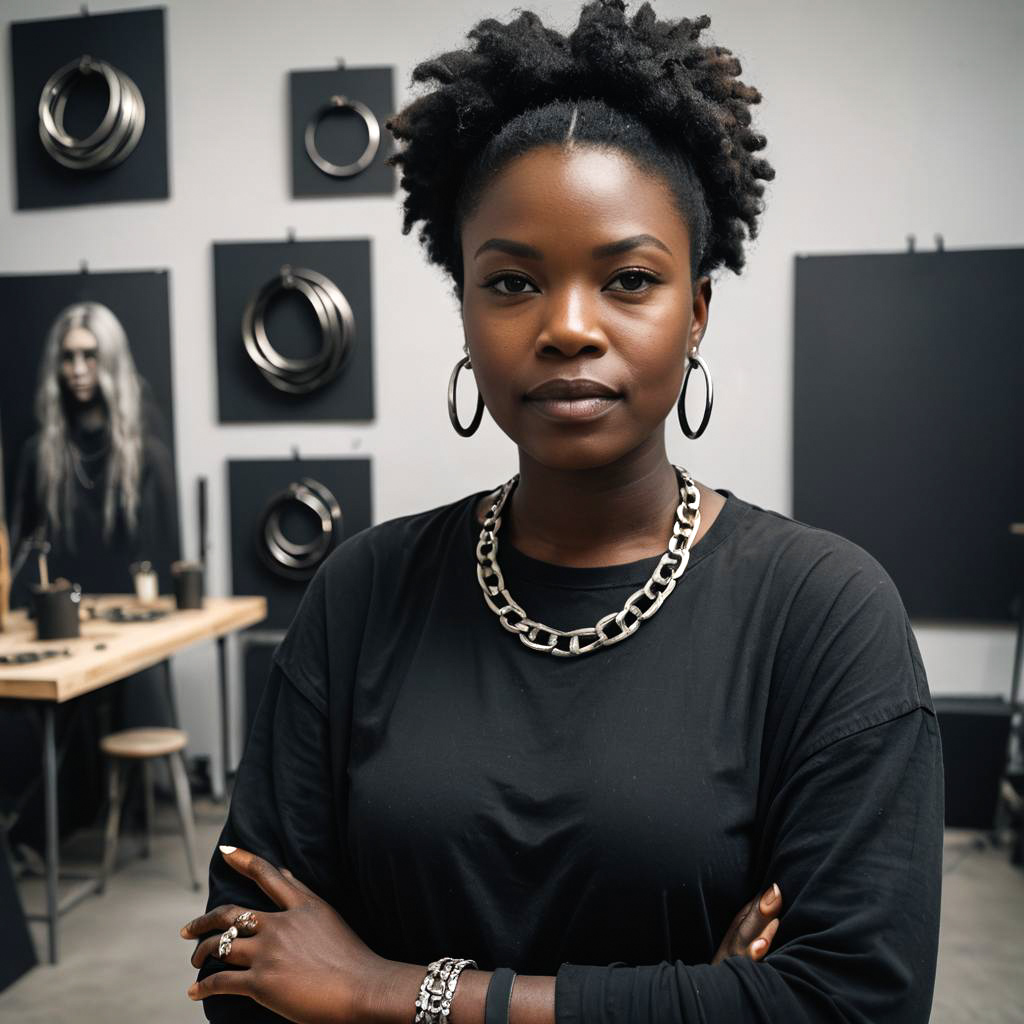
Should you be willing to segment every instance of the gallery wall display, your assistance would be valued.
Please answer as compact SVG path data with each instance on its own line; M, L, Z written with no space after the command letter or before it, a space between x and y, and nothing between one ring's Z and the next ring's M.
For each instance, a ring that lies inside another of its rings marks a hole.
M11 24L11 57L18 209L27 209L144 199L163 199L169 196L164 34L165 8L149 8L114 14L88 14L65 18L20 22Z
M794 395L794 517L852 539L877 558L895 582L912 618L999 623L1014 621L1013 602L1024 586L1024 542L1011 532L1011 523L1024 521L1024 348L1019 331L1024 309L1019 283L1024 272L1024 249L801 257L796 260Z
M220 243L214 245L219 416L222 422L371 420L374 415L370 242L366 239L347 240Z
M290 139L292 174L292 192L295 197L324 196L387 195L395 191L396 171L386 163L393 150L391 135L383 126L394 111L393 68L389 67L342 68L291 72L289 76L291 118Z
M372 525L370 460L363 458L341 459L286 458L231 460L229 466L230 522L232 554L232 587L235 594L262 594L268 598L268 616L260 626L261 630L287 629L310 578L342 540Z

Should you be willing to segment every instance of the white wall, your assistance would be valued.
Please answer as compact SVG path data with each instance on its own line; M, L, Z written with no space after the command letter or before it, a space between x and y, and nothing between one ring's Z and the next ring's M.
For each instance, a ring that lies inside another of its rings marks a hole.
M378 521L435 505L504 480L515 468L512 447L490 422L471 440L458 439L447 422L444 398L447 376L461 349L461 325L446 282L422 258L414 238L400 235L399 197L342 200L290 199L286 129L286 77L288 70L326 68L343 56L349 65L395 64L399 103L405 99L412 65L431 53L461 45L465 31L481 16L508 16L505 0L467 0L430 4L391 0L360 4L338 0L166 0L171 200L16 213L10 98L0 105L0 273L73 271L86 258L94 271L170 267L178 465L183 496L191 495L197 474L211 479L211 592L226 592L230 582L225 462L229 457L286 455L294 442L309 456L360 451L374 458L374 504ZM902 250L909 232L927 249L938 231L949 248L1024 245L1024 200L1021 196L1024 5L1017 0L880 2L876 0L715 0L693 7L663 0L655 5L662 17L711 13L713 38L742 58L745 79L766 96L758 114L778 177L770 187L762 232L741 278L728 273L717 285L704 351L714 374L717 401L709 432L696 443L671 430L670 454L704 482L789 514L793 257L799 253ZM282 238L290 226L303 238L372 237L378 419L370 426L217 425L211 242ZM1013 645L1012 630L916 625L933 692L1008 692ZM177 659L182 714L196 753L216 749L215 660L210 648ZM8 22L76 13L71 0L5 0L1 9L0 88L10 97ZM532 7L563 30L575 22L578 2L561 0ZM183 505L185 550L195 551L194 514ZM970 352L970 306L985 295L964 295L964 348ZM96 13L144 5L110 0ZM975 397L965 390L964 417Z

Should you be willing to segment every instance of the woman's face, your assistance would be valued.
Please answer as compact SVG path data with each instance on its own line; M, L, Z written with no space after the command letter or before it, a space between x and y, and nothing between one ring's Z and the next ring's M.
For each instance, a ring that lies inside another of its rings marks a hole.
M98 345L97 338L85 327L74 327L66 333L62 341L60 367L60 376L67 392L72 398L83 404L89 403L95 398L98 387L98 372L97 367Z
M707 277L691 285L688 228L663 181L617 151L577 145L571 149L545 145L516 158L489 185L462 230L464 332L477 384L491 415L506 434L531 458L553 469L585 469L608 465L645 446L662 443L661 425L679 396L686 353L697 345L706 326L711 292Z

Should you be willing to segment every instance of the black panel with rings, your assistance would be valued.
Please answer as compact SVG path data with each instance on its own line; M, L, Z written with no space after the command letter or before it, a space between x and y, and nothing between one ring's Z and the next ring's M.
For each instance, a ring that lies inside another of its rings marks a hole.
M107 170L122 162L135 150L144 129L146 117L144 100L133 80L126 74L106 61L84 55L60 67L45 83L38 104L40 140L47 153L59 164L75 170ZM107 109L99 125L85 138L72 137L65 128L64 120L71 88L80 77L99 73L104 78L108 93Z
M310 393L329 383L340 371L348 358L354 341L355 323L350 305L339 287L326 276L310 269L285 265L278 276L265 283L247 304L242 317L242 338L248 356L266 380L280 391L297 395ZM266 330L265 315L270 302L278 295L290 290L297 291L306 298L312 307L319 323L321 332L321 346L316 354L307 358L293 358L282 355L271 343Z
M306 125L304 136L306 151L310 159L324 174L337 178L347 178L356 176L370 166L379 149L381 136L379 123L373 111L365 104L358 100L333 94L328 102L317 109ZM324 118L344 110L352 111L362 119L366 127L368 138L364 151L355 161L342 165L337 164L325 158L317 146L316 137L317 129Z
M305 477L273 496L268 503L258 523L257 545L262 559L272 572L287 579L301 581L309 579L331 551L342 535L343 517L339 502L327 486L313 478ZM313 512L319 521L319 529L309 541L296 542L287 537L282 528L281 517L286 508L294 502Z

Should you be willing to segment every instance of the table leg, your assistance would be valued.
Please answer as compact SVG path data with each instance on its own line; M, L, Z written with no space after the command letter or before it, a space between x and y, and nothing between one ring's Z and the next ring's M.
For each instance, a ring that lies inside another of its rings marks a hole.
M219 670L220 712L221 720L221 747L220 798L227 800L227 783L230 742L230 728L228 683L227 672L226 639L224 635L217 638Z
M43 760L45 815L45 839L46 885L49 961L55 965L58 960L58 926L59 918L58 899L59 845L57 787L57 765L55 731L55 705L48 701L43 708L44 727Z

